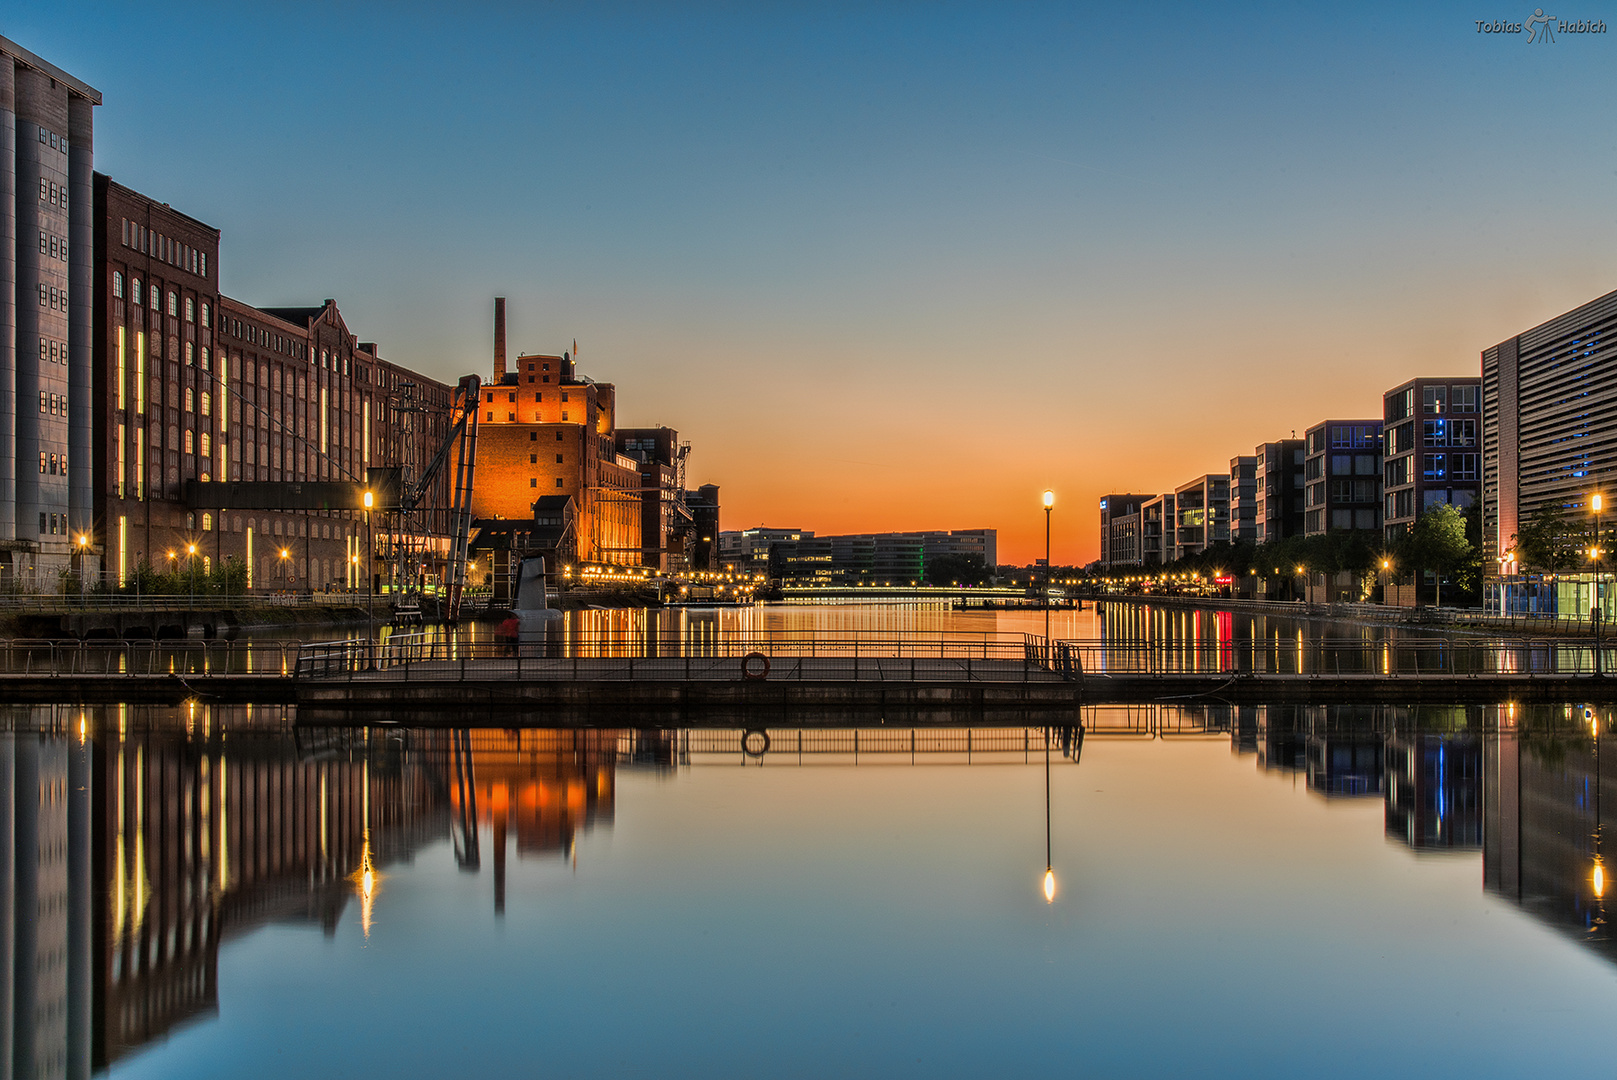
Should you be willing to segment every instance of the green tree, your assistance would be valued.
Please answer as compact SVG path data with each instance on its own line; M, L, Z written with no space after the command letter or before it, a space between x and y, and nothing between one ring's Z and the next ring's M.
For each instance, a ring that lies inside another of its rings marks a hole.
M1404 566L1415 569L1432 571L1437 580L1436 605L1441 605L1441 581L1444 576L1459 571L1473 554L1473 545L1467 535L1465 516L1452 505L1445 504L1430 509L1419 518L1397 545L1397 557Z
M1546 504L1540 506L1526 523L1522 524L1513 538L1513 545L1518 563L1525 568L1550 573L1575 569L1580 565L1589 540L1588 531L1568 520L1563 507L1558 504Z

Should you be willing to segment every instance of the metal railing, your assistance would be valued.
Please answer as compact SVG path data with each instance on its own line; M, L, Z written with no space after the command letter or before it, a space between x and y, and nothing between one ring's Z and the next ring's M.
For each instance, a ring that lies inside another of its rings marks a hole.
M1078 641L1053 643L1052 649L1068 648L1088 675L1165 675L1208 674L1286 676L1376 676L1387 677L1521 675L1591 675L1597 672L1617 673L1617 650L1603 645L1597 658L1594 642L1559 639L1481 639L1438 637L1414 637L1398 640L1275 638L1239 641L1177 640L1137 643Z
M297 677L312 679L385 679L408 682L514 679L585 681L655 680L675 681L748 679L758 681L1050 682L1063 680L1077 665L1076 657L1062 649L1062 668L1051 666L1052 647L1042 639L1018 634L924 635L879 634L841 637L807 634L786 634L690 642L640 641L637 649L622 641L528 642L471 642L447 640L429 634L394 634L379 642L354 639L308 643L301 648L295 666Z
M296 640L212 641L65 641L14 639L0 641L0 675L57 678L125 676L135 679L174 675L208 677L251 676L291 676L302 644Z

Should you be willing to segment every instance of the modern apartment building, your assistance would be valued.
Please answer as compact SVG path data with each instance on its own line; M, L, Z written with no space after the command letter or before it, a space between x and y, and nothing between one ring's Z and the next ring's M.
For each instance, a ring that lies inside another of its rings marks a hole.
M94 530L92 458L92 344L93 266L92 221L93 108L102 103L100 92L10 41L0 37L0 130L5 146L0 158L0 585L54 589L61 574L86 561L102 539Z
M1154 496L1141 494L1115 493L1103 497L1100 502L1100 564L1103 572L1142 566L1144 558L1141 528L1141 507Z
M1196 554L1215 544L1230 542L1230 477L1226 474L1206 474L1177 487L1174 492L1175 514L1175 558Z
M1617 476L1617 303L1614 291L1497 344L1482 353L1482 488L1485 572L1499 573L1499 557L1511 553L1519 527L1544 506L1554 504L1576 518L1588 514L1591 494L1602 492L1610 499Z
M1258 490L1257 459L1255 455L1238 455L1230 460L1229 487L1229 540L1235 543L1255 543L1257 533Z
M1286 439L1256 445L1254 454L1257 485L1254 541L1261 544L1302 535L1304 530L1305 464L1305 441L1300 439Z
M1325 420L1306 430L1304 532L1309 536L1341 531L1380 531L1382 421L1378 419Z
M1452 505L1464 511L1476 502L1480 489L1481 377L1412 379L1384 393L1383 530L1389 543L1407 532L1421 514L1439 505Z
M1142 564L1146 566L1161 566L1175 561L1180 554L1177 542L1176 511L1176 498L1174 494L1168 493L1150 499L1142 503L1140 511L1140 537Z

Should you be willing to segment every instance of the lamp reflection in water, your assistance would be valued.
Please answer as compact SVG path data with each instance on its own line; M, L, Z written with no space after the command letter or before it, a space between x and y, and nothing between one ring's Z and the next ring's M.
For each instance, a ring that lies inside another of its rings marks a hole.
M1051 730L1047 727L1044 731L1045 743L1044 780L1045 786L1046 866L1042 881L1042 891L1047 903L1053 903L1057 889L1053 866L1052 850L1050 764ZM1074 727L1062 727L1060 731L1062 755L1070 758L1075 765L1080 762L1085 729L1081 723Z
M361 919L363 934L368 939L372 925L373 903L381 882L381 876L375 869L372 856L369 829L364 835L360 865L350 879L354 884L361 901Z

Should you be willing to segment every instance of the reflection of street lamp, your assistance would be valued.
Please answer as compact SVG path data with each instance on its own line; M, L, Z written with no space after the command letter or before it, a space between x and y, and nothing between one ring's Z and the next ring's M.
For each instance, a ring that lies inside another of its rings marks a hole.
M1047 903L1053 903L1056 888L1051 847L1051 808L1050 785L1050 737L1049 728L1045 729L1045 783L1046 805L1046 869L1043 879L1043 892Z
M1053 491L1047 489L1043 494L1043 505L1046 516L1046 545L1044 602L1045 610L1045 646L1048 658L1050 635L1050 612L1051 538L1051 514L1055 498Z

